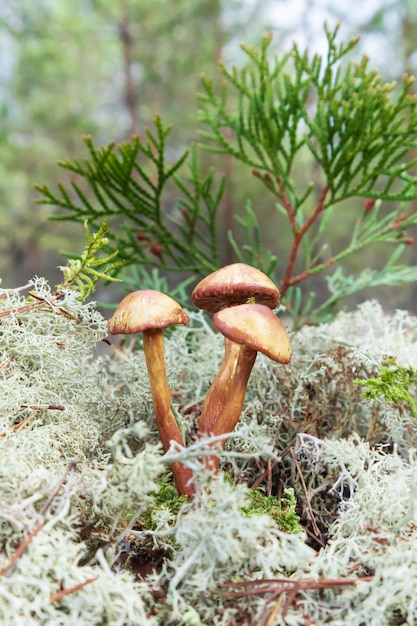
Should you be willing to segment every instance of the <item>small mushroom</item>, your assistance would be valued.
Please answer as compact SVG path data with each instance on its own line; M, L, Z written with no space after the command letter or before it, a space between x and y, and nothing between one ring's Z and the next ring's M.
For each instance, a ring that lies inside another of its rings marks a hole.
M154 405L156 422L163 447L165 453L169 448L172 440L183 446L184 441L180 430L171 408L171 395L167 380L164 353L164 344L163 329L173 324L188 324L189 318L185 311L172 298L156 290L141 290L129 294L121 301L109 322L108 328L111 335L143 333L143 345ZM171 465L175 483L180 494L192 497L194 493L191 470L176 462Z
M226 350L224 362L209 390L203 406L199 426L200 433L214 435L224 434L233 431L241 415L248 381L258 353L261 352L274 361L285 364L291 360L291 344L284 326L269 307L261 304L243 304L222 309L213 316L213 323L216 329L226 337ZM219 462L218 457L208 458L207 466L217 470Z

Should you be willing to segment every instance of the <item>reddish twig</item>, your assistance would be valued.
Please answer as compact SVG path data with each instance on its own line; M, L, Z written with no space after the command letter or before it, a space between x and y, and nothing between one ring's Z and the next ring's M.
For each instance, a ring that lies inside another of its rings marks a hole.
M339 587L350 586L362 582L369 582L373 580L373 576L362 577L346 579L342 578L336 579L327 579L315 580L311 578L304 578L292 579L282 578L255 580L249 581L219 583L220 588L232 589L229 591L221 591L222 595L229 597L244 597L252 595L269 593L278 594L286 592L297 592L301 590L315 590Z
M49 599L50 603L59 602L62 598L75 592L96 581L100 576L95 576L73 586L59 591L51 595Z
M11 426L10 430L12 431L19 432L38 415L40 411L45 410L58 410L62 411L65 410L65 406L61 405L20 405L20 409L24 409L28 408L33 409L31 413L24 419L18 423ZM6 437L7 432L0 433L0 438Z
M44 303L39 302L35 302L16 308L0 312L0 318L6 317L13 314L19 313L23 313L35 308L39 308Z
M288 282L287 286L285 289L285 291L290 287L308 278L312 275L313 271L314 270L310 269L299 273L295 276L291 277ZM320 264L320 269L322 270L331 266L334 265L335 261L334 258L331 258ZM281 290L282 295L282 287Z
M34 538L37 534L41 531L45 524L44 522L39 522L35 529L28 534L25 539L21 542L4 568L0 572L0 579L10 573L18 560L23 554Z
M13 354L9 356L0 364L0 369L4 369L8 364L14 360L14 356Z
M279 189L281 202L287 213L288 217L293 233L293 243L290 252L288 261L283 280L280 286L281 297L285 294L289 287L307 278L310 274L312 270L307 270L294 277L293 274L294 268L298 255L300 246L303 238L308 231L315 222L320 214L324 209L324 205L327 194L329 190L328 186L323 187L321 193L314 210L301 227L298 227L296 223L296 212L285 190L285 188L281 180L277 178L277 184ZM328 260L329 266L332 260Z
M74 316L66 311L62 308L55 305L54 302L63 298L64 294L59 292L55 294L49 299L40 296L32 291L29 291L28 294L36 300L37 300L41 303L43 302L50 305L52 309L55 312L62 315L68 319L74 320L76 323L80 323L81 321L79 318Z
M12 289L8 289L2 290L1 294L0 295L0 299L6 298L8 294L18 293L16 292L24 291L33 287L33 282L31 281L25 285Z
M282 604L284 598L284 594L279 594L278 597L269 613L265 626L273 626L277 623L276 620L281 610Z
M34 538L45 526L45 522L41 520L35 527L18 546L6 565L0 572L0 579L5 576L11 573L18 560L26 550ZM67 476L75 467L80 462L76 459L69 463L64 473L51 495L41 509L40 514L44 516L58 493Z
M67 466L62 476L58 482L54 490L40 511L41 515L45 515L45 514L51 505L68 475L70 474L80 462L78 459L73 459Z
M21 430L37 416L39 412L40 411L36 410L31 413L30 412L29 416L17 424L15 424L9 429L12 431L18 432ZM0 433L0 438L3 438L7 436L8 432L4 432Z
M30 405L22 404L21 406L20 404L20 409L25 409L27 408L32 409L37 411L46 410L53 410L64 411L66 406L62 405L48 404L34 405Z
M53 303L63 298L63 293L58 293L52 296L48 299L41 296L29 290L28 294L36 301L25 305L23 305L14 309L7 310L0 313L0 318L6 317L12 314L24 313L33 309L41 308L45 304L49 305L54 312L62 315L68 319L71 319L80 324L80 319L70 314L62 308Z

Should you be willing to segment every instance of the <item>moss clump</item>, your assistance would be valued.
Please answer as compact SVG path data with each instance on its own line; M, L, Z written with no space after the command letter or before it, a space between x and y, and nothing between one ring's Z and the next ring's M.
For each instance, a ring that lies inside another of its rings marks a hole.
M248 491L249 506L240 507L242 512L249 517L266 514L276 523L283 532L292 533L298 533L303 531L299 517L296 512L296 497L292 488L285 489L281 499L271 495L267 497L260 488L255 488ZM142 528L153 531L159 526L162 520L173 526L181 507L189 502L187 496L180 496L173 484L168 482L167 478L163 477L160 483L159 490L153 494L154 505L143 513L138 520L138 525Z
M410 386L415 385L417 381L417 371L411 367L407 367L397 364L396 359L388 359L383 361L381 369L377 377L364 380L354 380L353 383L367 388L363 393L364 399L375 399L383 397L386 402L391 402L395 404L407 404L413 416L417 419L417 407L415 402L409 391Z
M242 508L242 510L248 517L265 514L271 517L273 521L277 523L281 530L287 533L299 533L304 531L300 523L300 519L295 510L296 506L296 500L293 488L284 489L284 496L280 499L274 496L267 496L263 494L261 489L251 489L247 494L252 506Z
M178 514L182 506L189 502L188 497L184 495L179 495L174 483L168 482L168 478L164 475L159 484L159 489L152 494L154 498L154 502L153 506L147 509L138 519L138 525L142 528L153 531L157 529L163 523L173 527Z

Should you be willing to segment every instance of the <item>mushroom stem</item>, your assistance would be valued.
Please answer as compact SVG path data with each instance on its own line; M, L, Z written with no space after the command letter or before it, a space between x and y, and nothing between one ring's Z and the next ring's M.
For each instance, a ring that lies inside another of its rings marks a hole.
M238 344L226 338L225 343L225 359L208 392L203 407L199 422L199 435L219 435L233 431L241 415L248 381L256 359L257 351L245 345ZM207 457L206 466L217 471L219 466L219 457Z
M153 399L156 422L164 451L168 452L172 440L184 447L184 441L180 430L171 408L171 395L167 380L164 353L164 339L162 331L157 329L143 331L143 341L146 363ZM194 496L195 488L192 482L192 471L177 461L171 464L171 468L176 486L180 495Z

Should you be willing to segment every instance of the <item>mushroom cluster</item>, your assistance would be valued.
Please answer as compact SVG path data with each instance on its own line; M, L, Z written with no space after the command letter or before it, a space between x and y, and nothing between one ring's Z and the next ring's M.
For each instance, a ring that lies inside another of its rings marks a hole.
M258 353L262 353L274 361L285 364L291 360L291 343L283 325L273 312L280 302L279 291L272 281L259 270L240 262L223 267L200 281L192 292L192 301L195 306L213 314L213 326L225 337L225 354L223 362L207 393L198 423L198 432L200 437L226 434L232 432L238 422L243 407L247 384ZM165 367L163 329L172 324L186 324L190 321L184 310L169 296L153 290L144 290L131 293L122 300L109 323L109 333L114 334L128 334L142 332L145 356L154 405L156 422L164 450L168 450L172 441L184 446L183 438L171 408L171 396L167 380ZM175 483L179 493L193 497L195 489L191 471L180 463L173 463L171 467ZM219 456L214 454L206 460L207 467L218 472Z
M222 268L203 279L195 288L192 294L192 301L196 306L214 314L213 325L225 338L225 355L223 363L206 396L199 422L199 431L201 435L220 435L233 431L241 415L248 381L258 353L261 352L273 360L285 364L291 360L291 346L289 338L283 325L271 310L278 306L280 299L279 291L272 281L258 269L241 263L236 263ZM217 469L219 462L218 455L208 458L208 466Z

